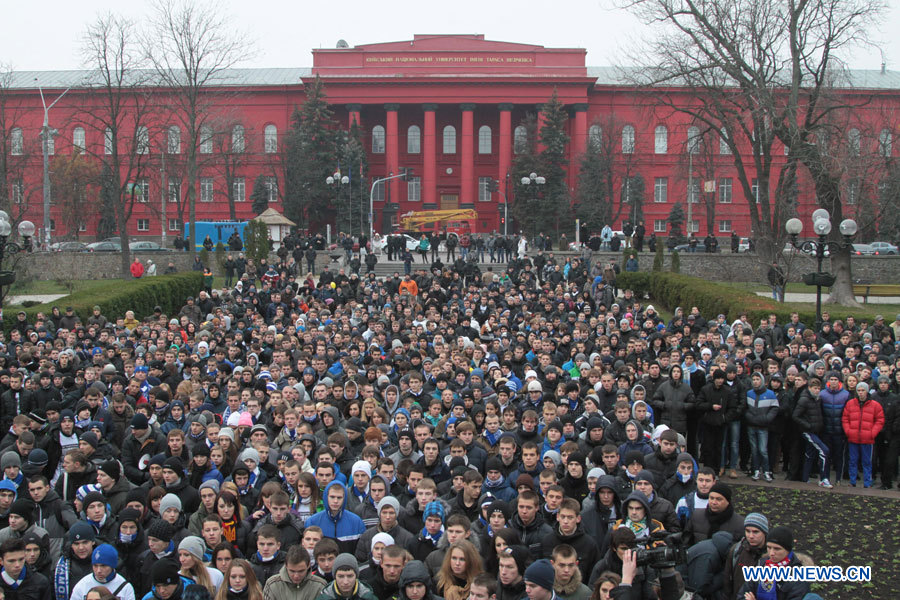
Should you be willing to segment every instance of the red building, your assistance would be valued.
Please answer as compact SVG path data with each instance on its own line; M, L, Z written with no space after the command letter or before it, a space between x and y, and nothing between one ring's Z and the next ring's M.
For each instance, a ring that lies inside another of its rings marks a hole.
M503 191L515 188L505 184L516 156L518 127L528 112L537 113L554 92L569 110L568 185L574 198L580 159L592 137L612 143L616 176L614 229L630 216L634 203L621 205L623 181L638 174L644 182L642 210L647 229L665 236L671 204L688 200L688 163L692 163L692 219L697 234L749 235L749 212L726 147L689 158L686 150L691 124L683 114L656 106L618 77L616 69L585 66L586 50L490 41L479 35L418 35L407 41L313 50L313 68L283 69L241 69L228 72L218 108L230 121L220 141L202 146L197 196L197 220L229 219L231 199L237 219L251 218L250 193L258 175L269 176L271 200L278 208L278 190L283 184L278 154L294 108L304 102L304 83L321 76L337 119L348 127L355 120L361 127L368 152L370 177L380 177L410 166L416 176L408 183L396 178L375 192L375 231L386 231L400 214L412 210L471 208L477 211L476 231L502 230ZM78 146L98 155L106 150L103 131L84 127L80 116L94 93L79 86L85 72L16 72L4 106L8 159L7 176L14 215L42 223L40 131L44 114L35 81L41 82L48 103L71 84L72 90L50 111L50 123L59 131L52 148L54 155L69 153ZM146 145L145 167L135 184L141 198L131 219L132 234L153 236L180 231L179 211L186 193L177 184L182 159L180 130L171 125L164 109L156 111L155 124L137 135ZM868 94L878 99L858 115L859 122L887 134L887 156L896 122L880 122L900 98L900 74L893 72L853 72L846 94ZM797 189L797 212L804 218L816 207L810 182L801 176ZM56 236L71 234L72 223L62 226L63 209L56 203L51 208ZM98 216L89 216L79 225L86 236L95 235ZM676 102L692 102L688 94L672 88ZM850 190L846 202L853 205L861 190ZM164 184L168 189L165 220L162 209ZM489 181L500 181L500 192L490 192Z

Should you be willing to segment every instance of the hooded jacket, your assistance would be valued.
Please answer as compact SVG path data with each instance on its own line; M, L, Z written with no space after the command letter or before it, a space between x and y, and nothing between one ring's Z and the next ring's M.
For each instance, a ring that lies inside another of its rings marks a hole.
M523 524L517 512L512 517L506 526L518 533L522 542L528 549L532 557L537 560L543 557L543 539L553 533L552 528L544 522L540 509L535 515L534 520L528 525Z
M618 484L615 477L608 475L603 475L597 480L596 489L607 488L614 492L612 508L607 507L601 504L595 495L591 495L583 502L581 514L582 518L582 526L586 533L593 537L598 543L598 556L602 556L605 552L608 541L608 533L617 519L622 517L621 500L616 492Z
M37 525L46 529L50 538L50 554L55 558L61 555L63 541L69 528L78 520L73 509L67 504L62 501L56 491L51 489L40 503L35 504L34 518Z
M792 414L793 421L797 424L801 432L817 434L823 431L824 424L821 405L818 399L814 397L808 388L802 391Z
M342 552L353 554L360 537L365 531L365 527L361 518L354 513L346 509L348 490L339 482L333 481L326 486L323 494L325 509L309 517L306 521L305 526L317 526L322 529L324 537L334 538ZM327 508L329 490L336 485L343 488L344 495L342 507L336 514L332 514L331 510Z
M884 427L885 419L883 408L879 402L867 397L867 399L862 401L857 398L850 399L845 406L842 418L843 429L850 444L874 445L875 439Z
M426 567L421 561L414 560L407 563L402 570L399 581L399 600L409 600L405 593L406 586L416 582L424 584L426 588L426 593L422 600L443 600L431 591L432 584L432 580Z
M267 580L263 589L263 600L314 600L327 585L326 581L309 571L299 584L294 584L288 575L286 567L282 566L276 575Z
M688 413L693 409L695 403L693 391L688 383L683 380L676 384L671 378L671 369L670 377L655 390L651 403L654 409L654 414L660 415L657 420L661 423L666 425L685 435L687 434Z
M821 404L824 426L823 433L827 435L840 435L844 434L842 424L842 416L846 405L850 398L849 392L841 386L835 392L826 386L820 391L819 400Z

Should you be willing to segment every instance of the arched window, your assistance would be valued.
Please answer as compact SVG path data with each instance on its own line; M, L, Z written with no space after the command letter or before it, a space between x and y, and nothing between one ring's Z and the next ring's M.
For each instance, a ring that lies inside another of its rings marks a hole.
M22 155L24 152L24 139L23 132L21 128L16 127L11 130L10 139L10 153L13 155Z
M521 154L527 152L528 143L527 128L523 125L518 125L514 131L514 154Z
M848 141L849 151L852 156L856 156L859 155L860 149L860 131L855 128L851 128L848 132Z
M149 131L147 127L142 126L137 129L135 136L135 148L137 154L145 154L149 153L150 149Z
M655 127L654 138L654 150L656 154L666 154L668 146L668 135L667 128L662 125Z
M274 124L265 125L264 132L264 152L268 154L276 153L278 149L278 135L277 128Z
M411 125L407 131L407 153L412 154L417 154L421 152L421 133L420 128L416 125Z
M85 130L81 127L75 127L73 130L73 148L75 152L84 152L86 145Z
M443 154L456 154L456 131L454 127L450 125L443 128Z
M168 128L167 143L168 154L180 154L181 148L181 129L176 125L172 125Z
M385 131L384 127L380 125L377 125L372 128L372 154L385 154Z
M879 136L879 153L882 157L889 158L892 154L892 139L890 130L885 128L880 131Z
M245 148L244 127L241 125L234 125L232 131L232 153L238 154L244 152Z
M731 150L728 144L727 133L724 127L720 132L720 146L719 150L720 154L725 155L731 154Z
M213 134L211 128L205 124L200 127L199 138L199 152L202 154L211 154L213 147Z
M599 152L601 148L602 144L602 127L596 124L589 127L589 134L588 138L589 142L589 147L595 152Z
M689 154L697 154L699 151L701 141L699 128L695 126L690 126L687 131L687 146Z
M485 125L480 127L478 133L478 150L479 154L491 154L492 150L492 135L491 128Z
M635 131L634 127L630 125L623 126L622 135L622 152L626 154L634 153L635 149Z
M111 155L113 152L114 142L112 129L106 127L104 134L104 153L107 155Z

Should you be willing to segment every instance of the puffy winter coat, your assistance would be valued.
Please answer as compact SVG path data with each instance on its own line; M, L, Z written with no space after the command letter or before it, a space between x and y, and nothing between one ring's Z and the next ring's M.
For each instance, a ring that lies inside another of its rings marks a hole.
M696 409L702 414L701 422L708 426L719 427L738 418L738 412L737 401L730 387L723 384L720 388L716 388L714 382L710 381L701 388L697 398ZM714 405L722 406L719 410L712 410Z
M653 396L651 404L656 414L661 415L658 420L686 436L687 433L688 412L693 409L695 402L693 392L690 386L684 382L675 383L670 378L657 388Z
M327 509L321 511L308 518L305 523L305 527L316 526L321 528L324 536L334 539L338 544L342 552L354 553L360 536L365 532L365 527L360 517L346 509L348 491L344 489L344 503L342 509L337 514L333 514ZM333 486L343 486L339 481L332 481L325 489L323 496L327 499L329 491Z
M799 427L801 432L808 433L821 433L823 429L823 419L821 405L818 398L814 397L808 389L804 389L799 398L793 412L792 417L794 421Z
M830 435L843 434L842 416L845 406L850 397L849 392L845 389L841 388L836 391L832 391L827 386L820 391L819 398L821 402L824 424L824 433Z
M768 428L770 424L774 421L778 413L779 406L777 398L773 391L764 388L759 390L753 388L747 392L747 409L745 415L746 423L751 426L761 428Z
M850 443L857 444L874 444L875 439L884 427L885 419L883 408L877 401L868 398L862 402L857 398L852 398L845 406L842 418L843 429Z

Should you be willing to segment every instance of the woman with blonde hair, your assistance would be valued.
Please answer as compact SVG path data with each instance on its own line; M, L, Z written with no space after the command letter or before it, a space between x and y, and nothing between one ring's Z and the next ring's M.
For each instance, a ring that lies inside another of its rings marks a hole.
M215 600L263 600L262 589L249 562L243 559L233 559L224 577L224 582L215 596Z
M467 600L469 596L471 583L477 575L483 572L482 559L475 547L472 543L466 540L461 540L451 544L448 548L439 572L436 578L436 584L437 594L441 596L446 600Z
M180 575L209 590L210 594L215 594L225 578L218 569L211 567L203 561L206 548L204 540L196 536L187 536L178 544L178 559L181 566Z

